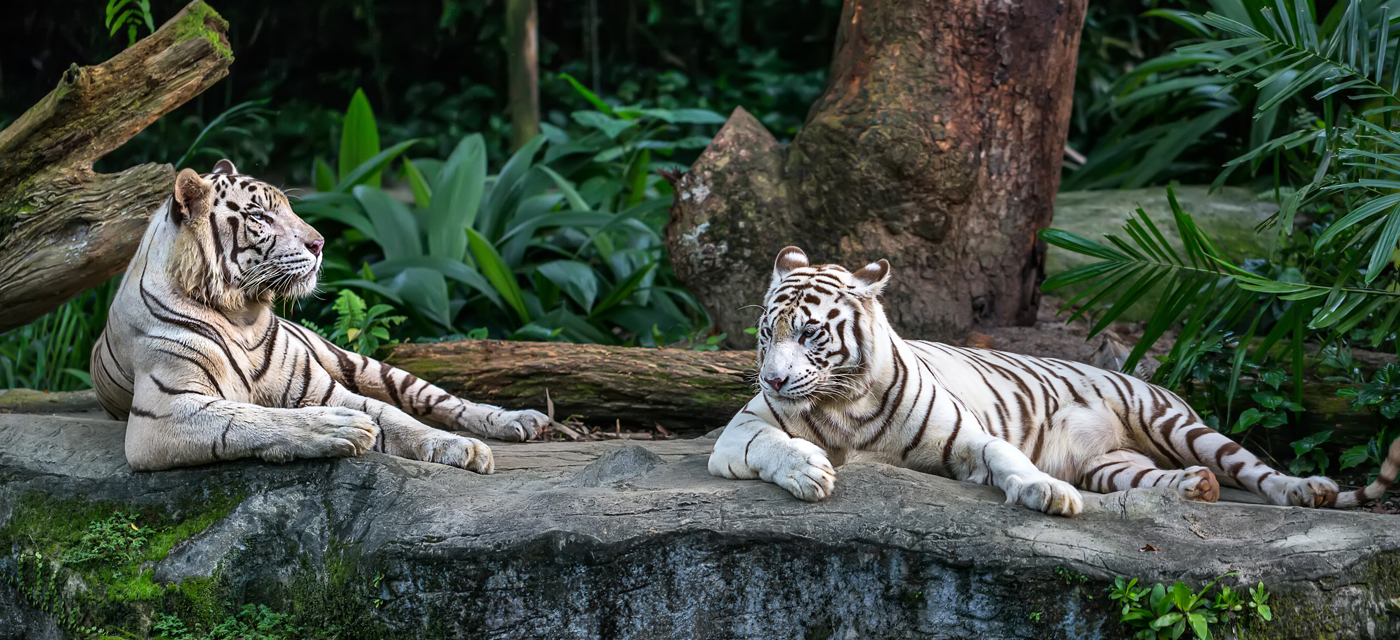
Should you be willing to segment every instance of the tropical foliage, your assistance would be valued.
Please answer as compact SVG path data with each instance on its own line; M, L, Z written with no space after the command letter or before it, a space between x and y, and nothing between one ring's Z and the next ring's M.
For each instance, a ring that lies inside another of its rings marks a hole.
M663 109L613 106L566 77L595 108L573 113L574 128L545 125L545 132L523 145L491 176L485 139L479 133L464 136L446 160L404 157L419 141L409 140L381 150L373 112L363 92L357 92L346 114L337 168L318 158L315 169L317 191L296 201L295 210L313 224L344 230L327 246L324 279L328 288L353 288L408 313L412 336L438 338L484 328L491 337L650 345L679 341L708 325L708 320L691 296L676 285L665 263L660 231L671 188L655 171L671 165L664 159L677 149L702 148L710 140L696 128L724 122L717 113L696 109ZM384 173L397 165L400 191L386 190ZM308 305L301 313L317 315Z
M1277 5L1220 3L1230 14L1178 15L1178 19L1198 26L1207 40L1179 49L1172 55L1199 60L1215 73L1212 82L1219 87L1253 86L1255 123L1263 123L1250 150L1227 164L1215 182L1220 185L1236 170L1272 165L1275 197L1281 211L1259 230L1272 236L1277 249L1270 259L1237 264L1222 253L1168 193L1182 246L1170 245L1140 208L1128 221L1121 236L1107 235L1107 246L1055 229L1041 234L1051 244L1100 259L1046 281L1047 290L1085 281L1095 284L1069 303L1096 317L1091 331L1101 331L1150 291L1162 293L1142 338L1124 365L1128 371L1169 328L1180 332L1158 380L1174 386L1189 378L1203 358L1229 351L1231 398L1243 372L1256 381L1254 392L1270 399L1239 419L1262 423L1286 421L1284 410L1296 411L1305 378L1305 342L1332 345L1323 352L1344 353L1350 344L1393 351L1400 312L1400 138L1390 129L1400 102L1400 29L1392 28L1392 9L1387 2L1357 0L1341 3L1318 19L1308 3L1279 0ZM1326 468L1326 459L1316 447L1328 439L1325 431L1294 443L1302 467ZM1276 358L1292 379L1292 401L1277 395L1285 371L1265 366ZM1300 108L1288 127L1274 132L1274 123L1285 104ZM1367 391L1365 405L1389 406L1380 394ZM1272 393L1261 384L1277 376Z

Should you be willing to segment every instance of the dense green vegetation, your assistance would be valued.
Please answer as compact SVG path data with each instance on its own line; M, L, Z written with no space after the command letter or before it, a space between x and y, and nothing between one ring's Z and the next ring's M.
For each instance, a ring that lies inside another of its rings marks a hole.
M1198 33L1195 40L1142 66L1160 69L1162 81L1152 86L1213 87L1214 97L1250 95L1255 128L1241 155L1226 162L1213 181L1221 185L1236 176L1263 172L1281 212L1258 231L1273 236L1276 249L1268 259L1237 265L1223 255L1173 199L1175 222L1185 243L1181 250L1169 245L1142 211L1128 220L1123 237L1108 236L1111 247L1053 229L1042 234L1050 243L1103 260L1056 276L1044 284L1049 289L1093 279L1097 284L1070 302L1096 317L1094 331L1101 330L1150 290L1162 290L1160 301L1126 367L1132 367L1166 331L1181 329L1158 380L1171 387L1209 379L1222 364L1228 371L1224 414L1211 416L1225 431L1246 438L1251 431L1274 429L1297 418L1305 385L1325 376L1365 386L1341 390L1357 408L1370 407L1389 420L1396 416L1393 367L1382 368L1368 383L1350 363L1353 347L1395 352L1400 315L1400 254L1396 248L1400 233L1400 137L1391 131L1395 112L1400 109L1400 29L1394 29L1391 3L1367 0L1342 1L1323 14L1300 1L1220 0L1205 14L1173 13L1170 18ZM1326 471L1331 460L1322 446L1332 433L1321 430L1293 443L1293 472ZM1341 457L1342 469L1372 460L1375 442L1354 447ZM1230 402L1250 394L1259 406L1237 412ZM1305 356L1308 343L1324 346L1317 359ZM1286 378L1291 382L1289 395L1279 393Z

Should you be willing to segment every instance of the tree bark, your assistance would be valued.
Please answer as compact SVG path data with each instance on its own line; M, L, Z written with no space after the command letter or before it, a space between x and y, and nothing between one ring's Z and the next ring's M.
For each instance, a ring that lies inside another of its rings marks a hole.
M611 424L616 420L650 427L655 422L669 429L690 432L711 430L725 425L757 392L750 379L756 368L754 352L705 352L675 349L651 349L569 344L468 340L462 342L394 345L386 361L465 399L516 408L545 408L547 390L558 421L577 414L590 422Z
M151 35L101 65L69 68L56 89L0 133L0 310L0 332L27 324L82 291L103 282L123 270L140 241L150 212L171 192L175 173L171 165L146 164L115 174L95 174L91 164L127 141L148 125L195 96L225 76L233 59L226 36L227 24L212 8L196 0Z
M882 257L891 260L894 277L885 294L885 307L896 329L906 337L960 342L973 327L1034 323L1045 248L1034 235L1049 224L1069 118L1077 47L1087 0L1045 0L1017 3L970 0L903 2L895 0L846 0L827 86L791 145L780 145L752 116L739 108L687 174L679 179L666 237L675 271L729 336L728 345L748 348L754 340L742 330L753 325L759 311L745 306L760 303L777 250L792 243L803 248L813 260L856 268Z
M508 98L512 124L512 149L518 149L540 133L538 78L538 18L535 0L508 0L507 5L509 60Z

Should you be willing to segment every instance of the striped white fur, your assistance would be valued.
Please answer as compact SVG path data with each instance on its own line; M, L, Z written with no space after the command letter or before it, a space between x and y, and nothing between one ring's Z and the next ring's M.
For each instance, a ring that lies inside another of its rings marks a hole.
M803 500L818 501L832 494L836 463L857 456L1002 488L1008 501L1055 515L1076 515L1083 507L1077 487L1103 492L1153 486L1174 488L1188 499L1212 502L1218 499L1220 483L1249 490L1277 505L1350 507L1380 497L1400 469L1400 439L1392 445L1378 480L1369 487L1339 494L1337 484L1324 477L1298 478L1276 472L1232 440L1206 426L1188 404L1173 393L1136 378L1074 362L900 339L891 328L877 298L889 277L889 265L883 259L853 273L834 265L810 266L801 250L790 246L779 254L759 326L760 394L735 416L718 440L709 462L710 473L727 478L758 478L778 484Z
M510 411L464 401L405 372L335 346L308 329L277 317L271 308L277 295L303 295L313 290L321 260L322 236L296 216L280 190L241 174L225 159L211 174L201 176L186 168L176 179L176 192L154 215L113 302L104 331L95 344L91 364L92 380L105 410L116 419L127 419L126 458L135 470L153 470L247 457L280 462L296 458L356 455L371 450L488 473L494 468L490 449L481 441L423 425L422 418L449 429L512 440L530 439L548 422L537 411Z

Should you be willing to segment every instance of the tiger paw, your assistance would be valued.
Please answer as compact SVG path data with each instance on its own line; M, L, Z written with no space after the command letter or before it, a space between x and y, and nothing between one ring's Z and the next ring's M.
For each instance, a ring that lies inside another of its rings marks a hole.
M1176 485L1183 498L1194 501L1213 503L1219 500L1220 486L1212 471L1202 466L1194 466L1182 470L1182 474Z
M1083 502L1080 493L1071 485L1046 474L1030 479L1024 479L1016 475L1009 476L1003 488L1007 497L1007 503L1020 504L1032 509L1051 515L1074 516L1083 511Z
M797 498L810 502L818 502L830 496L833 491L836 474L824 451L819 447L805 440L794 438L782 442L768 451L769 460L763 466L759 476L764 480L781 486Z
M433 433L424 437L415 446L415 458L424 461L449 465L482 474L491 474L494 470L494 462L492 452L486 444L477 439L446 433Z
M1285 497L1287 506L1299 506L1313 508L1335 505L1339 488L1335 482L1325 477L1314 476L1307 478L1292 478L1293 484L1287 491Z
M509 411L502 410L494 412L485 420L484 429L468 429L490 438L513 442L519 442L532 439L542 432L549 423L549 418L543 413L532 410Z
M311 448L315 451L314 456L331 456L338 457L360 455L371 448L379 434L379 428L371 417L363 412L341 407L323 407L312 429L315 434L311 439Z

